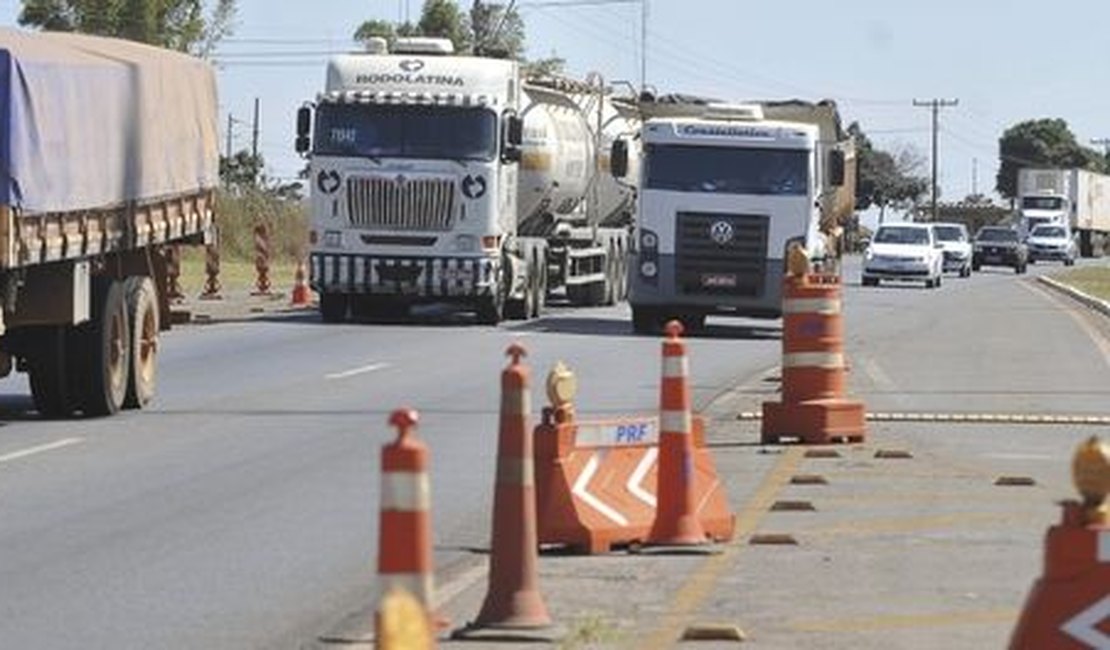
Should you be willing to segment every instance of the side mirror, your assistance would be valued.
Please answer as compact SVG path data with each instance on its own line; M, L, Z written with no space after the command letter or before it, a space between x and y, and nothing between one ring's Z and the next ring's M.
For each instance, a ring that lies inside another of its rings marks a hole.
M844 185L845 179L845 159L843 151L838 149L834 149L829 152L828 163L830 184L835 187L840 187Z
M628 146L626 141L622 139L617 139L612 144L610 156L610 170L613 177L620 179L624 178L628 172Z
M522 158L522 150L517 147L510 147L503 152L502 157L503 162L510 163L518 163Z
M520 116L514 115L509 115L506 129L506 141L508 145L515 147L521 146L523 141L523 120Z
M310 138L312 113L310 108L306 106L302 106L297 113L297 135L295 143L295 149L297 153L303 154L308 152L310 147Z

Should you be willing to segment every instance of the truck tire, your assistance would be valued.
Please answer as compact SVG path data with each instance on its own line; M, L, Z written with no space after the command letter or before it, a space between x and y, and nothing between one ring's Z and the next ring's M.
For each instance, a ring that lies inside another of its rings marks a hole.
M319 302L319 307L321 316L321 320L325 323L342 323L347 319L347 315L349 304L348 295L337 293L325 293L320 293Z
M606 306L611 306L616 304L619 300L619 291L618 286L620 271L614 247L610 247L607 257L606 264L604 293L601 303Z
M89 322L76 328L73 339L76 346L74 350L80 361L80 394L81 408L85 415L90 417L113 415L123 406L127 392L130 370L130 340L127 303L122 283L110 278L97 278L93 284L92 318Z
M1079 248L1080 256L1084 258L1090 258L1095 256L1095 243L1092 236L1092 232L1088 230L1083 230L1079 232Z
M67 328L52 326L43 329L37 338L33 354L27 357L29 379L33 402L36 409L42 417L50 419L68 418L80 407L72 380L71 364L67 342Z
M545 308L548 289L547 283L546 262L542 257L537 263L536 270L536 284L533 305L533 313L531 314L533 318L541 318Z
M157 289L151 278L140 276L128 277L124 285L126 293L128 320L130 331L130 369L127 392L124 404L124 408L142 408L152 400L155 392L160 330Z

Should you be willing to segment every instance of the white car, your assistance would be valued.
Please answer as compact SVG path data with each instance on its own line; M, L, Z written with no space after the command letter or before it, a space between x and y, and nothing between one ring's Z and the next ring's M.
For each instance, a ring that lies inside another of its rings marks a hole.
M917 223L899 223L879 226L865 254L861 283L865 286L878 286L881 280L923 280L927 289L941 286L943 267L943 245L937 241L931 224Z
M1026 241L1028 252L1028 262L1032 264L1040 260L1052 260L1061 261L1066 266L1074 265L1077 254L1077 245L1065 226L1044 224L1034 227Z
M935 237L943 245L943 270L947 272L957 272L960 277L970 277L972 270L971 266L973 249L969 234L965 226L959 223L932 223Z

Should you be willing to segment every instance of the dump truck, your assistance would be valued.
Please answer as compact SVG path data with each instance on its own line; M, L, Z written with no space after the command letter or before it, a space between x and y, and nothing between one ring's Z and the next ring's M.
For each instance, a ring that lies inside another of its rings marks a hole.
M636 200L635 184L612 178L608 171L609 146L619 138L635 146L639 118L633 101L621 101L597 74L582 80L524 77L516 60L454 54L450 40L407 37L391 44L372 38L367 51L336 56L329 60L324 91L298 112L296 149L308 159L311 183L310 284L319 294L322 320L335 323L357 314L404 316L412 305L437 302L476 313L479 323L495 324L504 318L528 319L540 315L549 297L560 297L578 305L609 304L624 298L629 240Z
M154 396L160 332L170 325L168 286L173 247L213 243L215 194L219 179L216 84L212 67L190 56L132 42L85 35L0 29L0 305L0 376L26 371L35 407L45 417L97 416L146 405Z

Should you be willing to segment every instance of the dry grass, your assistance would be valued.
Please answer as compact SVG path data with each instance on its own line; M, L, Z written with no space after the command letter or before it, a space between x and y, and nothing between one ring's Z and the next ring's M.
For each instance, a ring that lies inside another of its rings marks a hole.
M257 274L254 262L242 259L221 259L219 281L223 292L236 293L252 290L256 285ZM196 296L202 292L206 282L204 252L202 248L182 250L181 274L179 280L182 291L186 296ZM269 272L271 291L279 293L287 293L291 291L294 281L295 263L290 259L271 261Z
M1110 302L1110 265L1102 265L1094 267L1077 268L1052 275L1053 279L1060 281L1088 294Z

